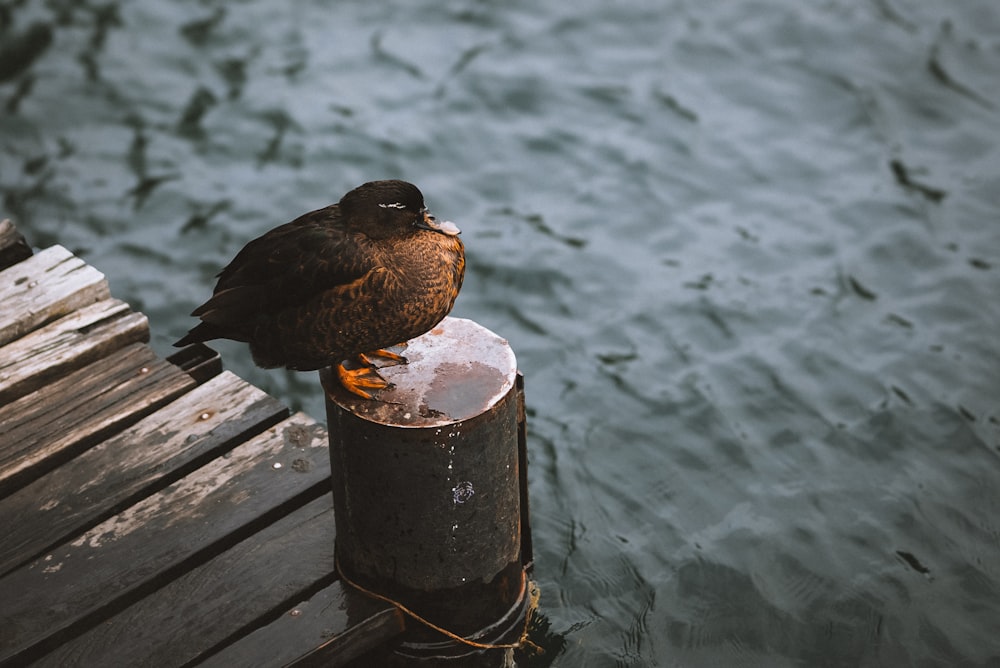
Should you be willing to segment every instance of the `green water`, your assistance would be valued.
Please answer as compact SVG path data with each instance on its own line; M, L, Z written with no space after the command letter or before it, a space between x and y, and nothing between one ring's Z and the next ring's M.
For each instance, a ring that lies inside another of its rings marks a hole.
M246 241L371 179L402 178L418 183L435 215L458 223L468 250L468 276L453 315L474 319L510 340L528 382L532 518L543 622L536 639L548 649L538 666L908 666L1000 665L1000 8L994 1L687 2L539 3L109 1L14 0L0 3L0 207L39 248L60 242L106 273L115 294L150 316L154 346L161 354L195 322L186 314L210 294L214 275ZM316 418L325 416L316 375L255 369L244 346L221 344L227 367Z

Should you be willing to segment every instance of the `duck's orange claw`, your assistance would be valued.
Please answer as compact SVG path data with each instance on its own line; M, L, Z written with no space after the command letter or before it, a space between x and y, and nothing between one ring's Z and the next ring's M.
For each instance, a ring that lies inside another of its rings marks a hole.
M380 376L375 369L370 366L365 366L355 369L348 369L341 363L336 366L337 374L342 386L350 392L365 399L373 399L372 395L368 390L378 391L389 387L390 383Z

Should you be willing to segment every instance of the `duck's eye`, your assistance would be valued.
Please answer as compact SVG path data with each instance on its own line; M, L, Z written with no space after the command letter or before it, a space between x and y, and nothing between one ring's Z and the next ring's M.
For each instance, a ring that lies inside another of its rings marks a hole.
M404 209L406 208L405 204L398 202L393 203L380 203L378 206L381 208Z

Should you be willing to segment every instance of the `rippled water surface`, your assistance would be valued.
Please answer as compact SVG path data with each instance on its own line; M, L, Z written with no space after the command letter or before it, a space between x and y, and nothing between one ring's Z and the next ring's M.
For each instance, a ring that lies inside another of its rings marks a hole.
M540 666L903 666L1000 665L1000 6L991 1L673 2L442 2L7 1L0 3L0 187L3 209L38 247L62 243L108 274L113 292L150 316L155 348L162 353L193 323L187 313L210 294L214 274L249 239L374 178L399 177L418 183L434 213L462 226L470 270L454 314L475 319L511 341L528 382L533 530L543 611ZM321 392L314 374L256 370L243 346L219 345L229 368L322 420Z

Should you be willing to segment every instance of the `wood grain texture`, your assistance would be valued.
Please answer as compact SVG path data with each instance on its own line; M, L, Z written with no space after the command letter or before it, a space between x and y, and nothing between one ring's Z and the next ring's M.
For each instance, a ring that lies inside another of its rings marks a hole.
M289 411L279 402L229 372L225 372L80 455L70 465L57 468L0 501L0 526L4 526L6 534L0 546L0 574L39 556L42 552L76 536L131 504L150 494L286 417ZM171 365L154 357L147 368L153 369L153 362L168 367L184 381L182 389L191 389L195 381ZM51 442L41 439L21 456L26 459L47 449ZM70 428L67 440L89 425ZM75 406L68 406L68 419L76 417Z
M20 664L35 659L85 631L256 532L299 505L329 491L329 465L325 428L303 414L295 414L153 495L137 503L48 554L0 578L0 663ZM187 425L177 424L170 428L183 431Z
M61 246L56 245L42 251L0 272L0 346L5 344L47 323L69 314L79 308L110 297L108 286L103 274Z
M131 311L128 305L116 299L106 299L82 308L17 339L0 349L0 405L36 390L64 375L131 343L149 341L148 321L144 315Z
M294 666L301 668L316 666L331 667L342 666L400 634L404 629L404 621L400 612L394 607L364 596L338 580L315 594L308 600L297 604L272 623L234 643L199 665L205 668L228 668L232 666Z
M317 614L325 608L317 603L316 592L330 584L333 578L334 523L331 497L327 493L152 594L41 659L36 666L177 666L199 661L219 647L226 647L236 639L238 661L228 648L209 662L227 666L282 665L275 652L293 656L329 640L329 633L338 637L350 633L347 616L338 606L328 612L321 624L314 624L307 615L288 615L290 609ZM390 607L367 599L349 602L350 622L368 628L383 618ZM381 632L365 634L368 643L379 644L402 629L401 622L391 626L377 624ZM295 633L290 635L271 625L281 625L287 618L295 623L293 629L313 628L313 633ZM256 640L248 644L239 641L249 633ZM306 605L295 605L311 597Z
M194 380L174 366L160 359L145 344L137 343L121 349L23 397L0 407L0 498L132 423L195 386ZM0 546L0 553L10 546L6 542ZM0 556L0 573L4 570Z

